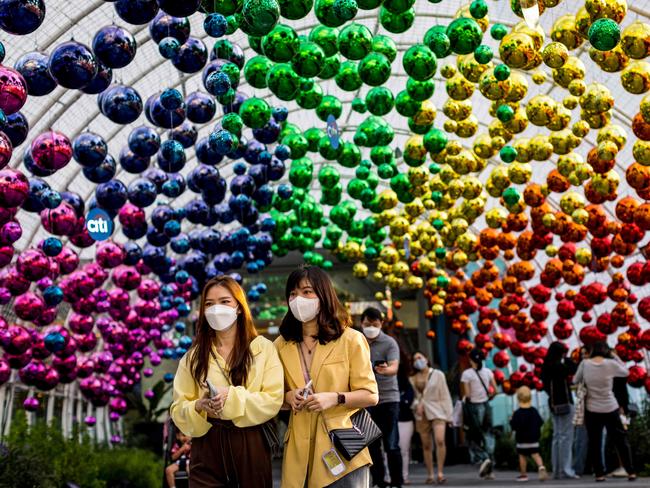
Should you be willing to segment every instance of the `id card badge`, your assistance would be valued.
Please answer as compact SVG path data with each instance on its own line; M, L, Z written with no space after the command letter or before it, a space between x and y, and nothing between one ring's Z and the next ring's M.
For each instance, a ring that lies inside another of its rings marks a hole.
M333 447L324 454L323 454L322 458L327 468L333 476L338 476L346 470L345 465L338 454Z

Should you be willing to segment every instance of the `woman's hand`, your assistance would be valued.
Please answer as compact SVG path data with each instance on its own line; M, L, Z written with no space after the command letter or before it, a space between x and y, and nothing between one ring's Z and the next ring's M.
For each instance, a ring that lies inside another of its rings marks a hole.
M338 404L338 394L333 392L326 392L324 393L318 393L310 395L304 402L304 406L311 411L323 411L333 407Z
M302 395L302 390L301 388L289 391L285 395L285 401L290 407L294 411L299 411L303 409L305 399Z
M220 414L223 409L227 399L230 387L217 387L217 395L210 400L212 404L216 411Z
M219 417L219 413L214 407L210 398L205 397L200 399L196 401L195 406L195 410L199 413L206 412L209 416L217 418Z

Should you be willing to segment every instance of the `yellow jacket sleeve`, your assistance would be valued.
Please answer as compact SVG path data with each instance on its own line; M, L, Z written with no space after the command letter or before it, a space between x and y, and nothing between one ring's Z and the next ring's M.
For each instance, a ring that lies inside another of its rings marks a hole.
M193 437L200 437L206 434L212 425L207 421L207 416L206 412L198 413L195 409L196 402L200 397L200 391L196 382L189 371L187 364L187 353L180 361L174 380L173 387L173 400L170 410L170 414L176 426L186 435Z
M377 395L378 389L374 373L372 369L372 365L369 346L367 341L363 335L359 333L351 334L350 342L348 346L350 376L349 383L350 391L362 390L366 390Z
M232 421L237 427L246 427L263 424L277 415L282 405L284 397L284 377L282 365L276 350L271 341L265 341L262 351L254 360L262 362L259 369L262 373L260 378L249 379L247 387L241 386L231 386L224 407L222 414L223 419Z

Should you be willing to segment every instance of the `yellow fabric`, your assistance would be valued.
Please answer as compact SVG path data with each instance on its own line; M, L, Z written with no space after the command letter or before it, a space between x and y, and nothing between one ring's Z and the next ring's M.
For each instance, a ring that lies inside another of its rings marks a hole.
M259 335L250 344L253 360L248 375L246 386L231 386L220 419L231 420L237 427L247 427L261 424L275 417L282 405L284 394L284 383L283 370L276 350L272 342ZM207 415L204 411L200 414L195 411L195 402L207 394L207 389L197 383L190 372L188 361L189 351L181 360L174 380L173 395L173 402L170 408L170 414L175 424L184 434L194 437L200 437L207 433L211 425L207 420ZM215 387L230 385L224 376L212 356L208 368L208 378ZM215 351L215 355L225 372L229 372L226 363Z
M285 446L282 473L282 488L304 488L306 478L308 488L322 488L360 467L372 464L368 450L364 449L349 462L342 459L347 468L339 477L334 477L325 466L321 456L333 447L320 414L307 411L291 412L289 425L285 438ZM342 393L364 389L376 394L378 390L371 364L369 347L364 335L348 327L340 338L325 345L318 344L315 349L310 371L315 393L324 392L337 392ZM305 387L298 346L295 342L287 342L280 336L275 342L285 373L285 391ZM353 427L350 418L358 410L342 405L338 405L324 412L329 429L346 428Z

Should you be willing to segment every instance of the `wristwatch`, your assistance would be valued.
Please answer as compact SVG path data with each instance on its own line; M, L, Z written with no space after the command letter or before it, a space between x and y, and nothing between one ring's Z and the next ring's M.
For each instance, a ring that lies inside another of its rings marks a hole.
M345 395L341 393L337 393L337 403L338 405L342 405L346 403L346 399Z

